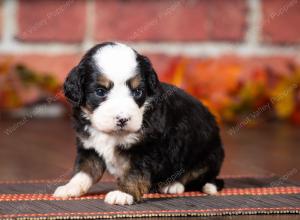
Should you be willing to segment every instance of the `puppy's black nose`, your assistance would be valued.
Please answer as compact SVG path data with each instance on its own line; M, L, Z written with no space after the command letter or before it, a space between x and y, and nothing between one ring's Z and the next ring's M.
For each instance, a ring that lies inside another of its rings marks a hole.
M131 119L130 118L116 117L117 119L117 126L121 128L125 127L127 122Z

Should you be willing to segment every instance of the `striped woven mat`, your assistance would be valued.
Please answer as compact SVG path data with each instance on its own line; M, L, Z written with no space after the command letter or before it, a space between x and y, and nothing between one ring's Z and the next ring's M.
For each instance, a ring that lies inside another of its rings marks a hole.
M238 177L240 178L227 177L225 180L225 188L215 196L209 196L199 192L187 192L175 195L165 194L148 194L144 195L144 202L130 206L113 206L105 204L103 200L105 193L115 188L115 184L111 182L101 182L93 187L87 195L79 198L65 199L66 200L54 198L50 195L58 185L64 184L65 180L43 180L21 181L12 181L0 182L0 219L13 219L17 218L26 219L80 219L142 217L173 216L204 216L227 215L271 214L300 214L300 184L287 182L279 178L273 177L256 178L252 177Z

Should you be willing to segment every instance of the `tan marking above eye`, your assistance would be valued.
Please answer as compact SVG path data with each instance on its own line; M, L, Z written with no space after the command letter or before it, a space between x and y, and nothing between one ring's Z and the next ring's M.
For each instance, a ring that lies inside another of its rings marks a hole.
M106 88L110 88L112 84L112 81L111 81L103 75L100 75L98 78L98 82L101 86Z
M139 87L141 83L141 81L142 79L140 74L138 74L129 80L129 84L132 89L135 89Z

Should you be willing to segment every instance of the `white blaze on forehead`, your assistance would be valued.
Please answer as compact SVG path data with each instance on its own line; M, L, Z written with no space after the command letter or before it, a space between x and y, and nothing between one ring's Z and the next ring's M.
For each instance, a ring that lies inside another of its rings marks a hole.
M136 75L136 69L137 65L135 52L129 47L123 44L118 43L111 45L107 45L99 49L94 56L94 59L98 67L101 71L106 76L115 83L122 83L126 81L130 78Z

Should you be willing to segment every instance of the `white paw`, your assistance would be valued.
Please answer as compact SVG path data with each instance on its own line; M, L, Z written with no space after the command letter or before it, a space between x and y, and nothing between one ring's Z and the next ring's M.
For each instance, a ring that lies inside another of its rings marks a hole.
M82 195L86 192L77 184L73 184L69 183L68 184L58 187L55 191L53 195L55 197L62 198L77 197Z
M161 193L178 194L182 193L186 190L185 189L184 185L179 182L175 182L171 184L166 186L162 187L160 190Z
M53 195L55 197L64 198L73 197L77 197L82 195L86 193L92 185L92 178L87 174L83 172L78 172L78 173L74 175L70 181L65 185L58 187L55 191Z
M203 192L209 194L209 195L213 195L217 194L217 188L215 184L210 183L206 183L203 187L202 190Z
M119 205L132 205L134 203L134 199L132 195L122 192L118 190L114 191L112 191L108 193L105 197L104 202L105 202L112 205L114 204Z

